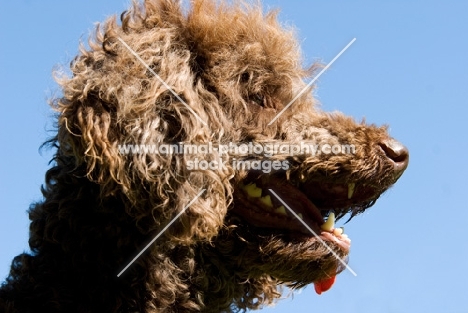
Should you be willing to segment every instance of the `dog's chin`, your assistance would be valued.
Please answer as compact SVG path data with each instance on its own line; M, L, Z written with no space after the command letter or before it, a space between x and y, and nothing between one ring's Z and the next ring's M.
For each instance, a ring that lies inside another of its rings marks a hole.
M249 277L254 278L256 274L260 276L266 274L291 287L301 287L337 274L343 270L349 251L349 239L345 238L341 240L336 236L322 231L317 237L303 232L253 226L237 214L230 214L226 220L228 232L224 232L215 242L217 249L225 254L230 255L229 262L233 262L240 271L247 273Z

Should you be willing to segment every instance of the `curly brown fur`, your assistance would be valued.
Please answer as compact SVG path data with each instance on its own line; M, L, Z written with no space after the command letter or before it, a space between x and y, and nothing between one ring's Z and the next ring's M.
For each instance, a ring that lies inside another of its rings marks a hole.
M282 285L299 287L321 280L342 269L337 260L318 240L292 221L283 230L275 221L279 217L264 211L272 225L265 225L245 213L265 209L254 203L239 186L254 181L264 187L271 186L288 200L295 200L283 190L291 190L315 204L324 217L333 209L339 216L359 213L369 206L398 179L406 165L395 170L397 162L406 164L407 160L391 160L386 142L390 140L385 128L359 123L339 113L325 113L318 110L310 93L305 93L271 125L266 125L306 86L305 81L319 65L304 70L294 32L279 25L275 12L264 14L259 5L218 3L213 0L194 0L187 14L175 0L148 0L141 4L134 3L131 9L122 15L120 25L114 17L98 27L96 35L71 63L72 76L58 79L64 95L52 103L58 114L58 133L51 142L56 149L55 164L47 173L43 201L30 207L30 254L21 254L14 259L9 277L0 289L0 312L224 312L259 308L280 298ZM288 161L289 169L268 174L233 167L233 158L265 160L261 157L224 155L215 151L209 155L139 153L122 154L118 145L168 143L219 144L255 142L299 144L302 140L318 144L352 144L357 147L356 154L275 155L267 160ZM119 271L202 190L206 190L158 240L118 278ZM195 157L226 161L227 167L214 170L189 170L186 164ZM189 106L196 115L175 97L123 44L128 44ZM350 183L357 184L356 196L351 200L342 197L343 187ZM329 246L342 258L349 252L330 241Z

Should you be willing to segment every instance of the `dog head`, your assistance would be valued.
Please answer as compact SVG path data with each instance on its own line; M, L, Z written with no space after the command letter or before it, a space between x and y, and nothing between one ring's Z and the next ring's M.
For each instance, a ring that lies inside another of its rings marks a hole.
M389 136L386 128L357 122L339 113L326 113L319 110L306 82L322 67L318 63L304 69L300 51L293 30L282 27L277 20L275 11L265 14L259 6L246 4L230 5L209 0L193 1L188 11L174 1L157 0L136 4L122 15L120 25L114 17L101 25L87 48L83 48L71 65L72 76L59 78L64 95L53 104L59 113L59 155L69 159L93 181L101 186L102 197L121 197L126 204L126 211L140 232L149 235L160 230L177 216L175 223L163 233L163 238L188 246L197 246L213 259L218 258L220 267L230 268L232 276L245 281L243 295L229 295L237 298L239 307L255 307L259 305L247 299L262 298L266 303L279 295L275 286L280 283L296 286L323 281L339 272L349 251L349 240L333 227L322 229L325 218L333 212L337 217L354 216L374 204L380 195L397 181L408 164L408 153L405 147Z

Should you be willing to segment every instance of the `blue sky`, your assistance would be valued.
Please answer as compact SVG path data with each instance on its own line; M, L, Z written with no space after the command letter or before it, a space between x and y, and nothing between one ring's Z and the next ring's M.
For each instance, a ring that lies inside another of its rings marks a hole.
M317 95L326 111L338 110L371 123L390 125L390 134L408 146L411 154L410 166L398 183L380 199L373 208L346 225L346 231L353 240L349 265L358 273L357 278L346 271L339 276L335 285L329 292L317 297L311 286L264 312L303 312L332 310L346 312L442 312L451 313L468 312L466 297L468 245L464 240L468 214L467 190L468 160L467 118L468 114L468 1L302 1L268 0L265 6L282 8L280 18L283 23L296 25L307 61L319 58L325 62L330 61L353 37L358 39L318 81ZM96 22L127 7L127 1L86 0L82 1L19 0L3 2L0 14L0 103L3 112L0 116L0 140L3 148L0 157L0 278L6 277L11 258L27 249L28 227L27 208L31 202L40 199L39 189L50 158L50 153L39 154L38 147L49 135L54 122L46 100L58 91L50 73L57 64L68 64L76 53L79 39L85 40Z

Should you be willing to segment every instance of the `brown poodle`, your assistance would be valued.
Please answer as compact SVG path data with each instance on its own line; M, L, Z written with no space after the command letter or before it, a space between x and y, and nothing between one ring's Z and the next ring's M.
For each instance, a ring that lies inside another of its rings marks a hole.
M147 0L122 14L120 23L112 17L97 29L96 35L71 63L72 77L58 77L63 96L52 102L58 114L58 134L49 142L56 150L53 167L47 171L42 201L32 205L30 211L30 254L21 254L13 260L10 275L0 289L0 312L227 312L259 308L280 298L282 286L301 287L313 283L318 294L330 288L336 274L345 269L350 241L341 229L334 229L332 217L354 216L367 208L400 177L408 163L408 153L405 147L389 137L385 128L359 123L339 113L320 112L305 83L321 65L304 69L294 32L279 25L274 12L264 14L260 5L219 3L214 0L193 0L189 9L172 0Z

